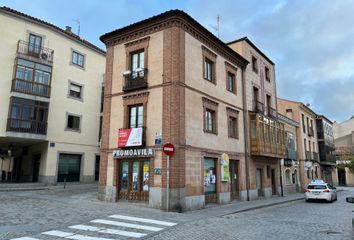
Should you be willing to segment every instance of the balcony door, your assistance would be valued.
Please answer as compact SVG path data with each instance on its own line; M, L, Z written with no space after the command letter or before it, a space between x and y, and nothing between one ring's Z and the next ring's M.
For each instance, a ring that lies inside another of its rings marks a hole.
M33 55L38 56L40 52L42 44L42 37L38 36L34 34L30 34L29 36L28 49L28 53Z
M118 199L133 200L148 201L149 197L149 190L150 168L150 160L145 159L141 160L124 160L119 162L118 183L119 181L118 188Z

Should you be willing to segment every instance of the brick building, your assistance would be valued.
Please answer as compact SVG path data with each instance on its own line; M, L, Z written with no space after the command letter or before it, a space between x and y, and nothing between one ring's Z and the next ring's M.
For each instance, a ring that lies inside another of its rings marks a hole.
M99 190L99 200L116 201L121 199L147 201L152 208L187 210L201 208L211 202L226 203L234 199L247 200L245 153L246 140L244 130L244 94L244 78L248 61L217 38L184 12L177 10L172 10L106 34L99 38L107 45L107 53L101 155ZM176 151L170 160L169 183L169 191L167 191L167 165L166 156L162 151L162 143L173 143ZM273 94L272 107L276 104Z

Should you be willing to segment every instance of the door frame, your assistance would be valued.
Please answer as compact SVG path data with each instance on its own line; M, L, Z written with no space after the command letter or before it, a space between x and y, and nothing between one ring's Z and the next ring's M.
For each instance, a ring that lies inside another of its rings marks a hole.
M230 190L231 200L239 199L239 161L237 160L231 160L230 158L230 165L229 169L230 175ZM236 191L233 191L233 183L236 176L235 187L236 185ZM235 174L233 171L233 167L235 167Z

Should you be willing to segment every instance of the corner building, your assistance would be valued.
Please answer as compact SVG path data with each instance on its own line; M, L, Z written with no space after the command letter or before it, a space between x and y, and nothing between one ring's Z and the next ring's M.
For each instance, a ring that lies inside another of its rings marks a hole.
M162 209L189 210L202 208L209 203L226 203L234 199L246 200L245 161L244 153L245 143L243 125L243 92L242 85L245 68L248 62L184 12L177 10L172 10L106 34L100 38L107 46L106 78L105 85L99 190L99 199L108 201L131 200L148 201L149 206ZM172 143L175 147L174 155L170 158L169 175L169 184L167 184L167 157L162 151L163 143ZM132 141L133 134L137 139Z

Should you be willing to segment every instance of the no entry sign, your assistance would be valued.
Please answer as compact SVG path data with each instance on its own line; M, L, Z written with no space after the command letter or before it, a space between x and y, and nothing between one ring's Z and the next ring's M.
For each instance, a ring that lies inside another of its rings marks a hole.
M163 152L167 155L173 155L175 149L174 145L170 143L167 143L163 145Z

